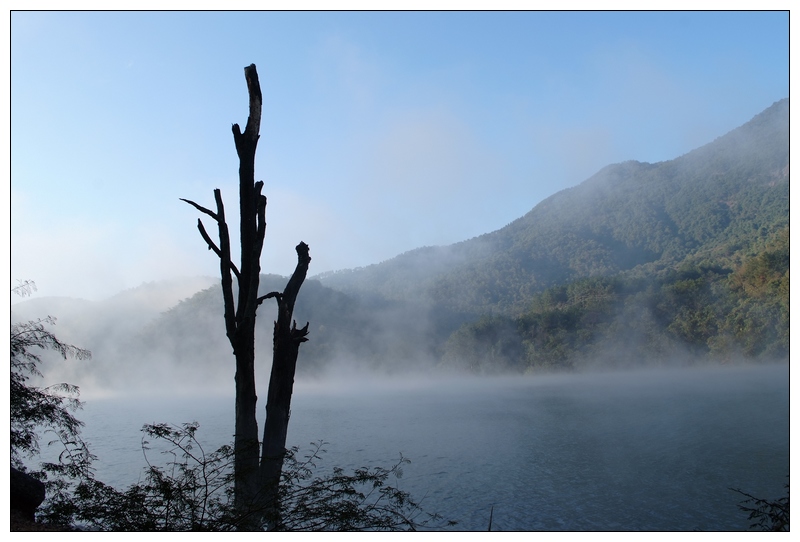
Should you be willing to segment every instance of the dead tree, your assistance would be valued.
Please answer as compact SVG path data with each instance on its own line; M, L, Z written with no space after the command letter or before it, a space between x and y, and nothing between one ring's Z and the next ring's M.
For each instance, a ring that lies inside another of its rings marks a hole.
M275 500L284 456L290 405L299 344L307 340L308 324L300 330L291 321L296 297L306 276L310 259L308 246L302 242L297 246L298 264L283 293L274 292L258 297L261 253L266 229L265 215L267 200L261 193L263 181L255 182L254 166L261 119L262 97L256 66L252 64L244 69L249 95L249 115L244 134L237 123L232 126L235 145L240 162L239 177L241 264L238 268L231 259L230 238L220 189L214 189L216 213L190 200L181 199L216 221L219 232L219 246L213 241L199 219L197 226L202 237L219 258L226 334L230 341L236 361L235 389L234 486L235 504L238 510L256 510ZM269 297L278 301L278 317L275 323L273 362L268 394L263 450L260 458L256 415L255 354L255 329L257 308ZM252 517L243 527L255 529L262 518ZM238 299L234 301L233 276L237 281Z

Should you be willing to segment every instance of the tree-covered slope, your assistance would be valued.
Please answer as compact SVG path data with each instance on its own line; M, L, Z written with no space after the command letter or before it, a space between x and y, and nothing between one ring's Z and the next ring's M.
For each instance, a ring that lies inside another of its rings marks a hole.
M442 364L475 372L495 372L509 369L523 372L580 370L588 368L697 363L704 361L723 363L740 360L787 361L789 353L789 227L780 231L755 256L743 256L743 263L730 268L720 264L684 262L676 268L650 275L626 273L581 279L552 287L534 296L522 313L514 317L502 315L487 316L464 325L449 337L444 348Z
M532 297L547 288L583 277L603 276L636 269L648 274L676 266L684 260L705 256L730 257L741 248L766 239L789 223L789 195L788 98L776 103L744 125L702 147L673 160L653 164L629 162L608 166L577 187L564 190L541 202L527 214L500 230L450 246L419 249L374 266L321 276L323 284L346 291L377 293L390 299L425 299L456 310L513 314L521 312Z
M471 318L428 304L388 300L378 297L354 296L325 287L318 280L308 279L298 295L294 313L299 328L309 322L309 340L301 346L297 369L299 376L318 375L334 368L338 370L370 369L385 372L405 371L436 365L446 337ZM171 371L186 374L189 379L195 374L228 380L234 376L232 350L224 331L222 295L219 286L215 285L179 303L150 323L133 338L135 356L151 365L171 367ZM272 358L273 324L277 314L274 302L266 300L259 309L256 327L256 359L259 378L268 376ZM259 295L282 290L288 278L275 275L262 275Z

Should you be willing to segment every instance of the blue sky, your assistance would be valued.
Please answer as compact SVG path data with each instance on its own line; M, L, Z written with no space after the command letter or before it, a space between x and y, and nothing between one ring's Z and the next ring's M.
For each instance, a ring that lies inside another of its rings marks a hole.
M231 224L235 223L238 163L229 126L247 120L247 93L242 68L253 62L258 68L265 102L255 176L266 183L268 231L262 263L263 272L290 274L295 262L294 247L301 239L311 245L311 274L377 263L416 247L453 243L501 228L556 192L579 183L607 164L628 160L655 162L675 158L737 127L789 93L789 18L787 12L597 12L381 12L23 13L11 14L11 285L18 279L35 279L40 294L101 298L146 281L218 273L217 257L207 251L195 227L198 213L178 197L213 207L213 188L221 188Z

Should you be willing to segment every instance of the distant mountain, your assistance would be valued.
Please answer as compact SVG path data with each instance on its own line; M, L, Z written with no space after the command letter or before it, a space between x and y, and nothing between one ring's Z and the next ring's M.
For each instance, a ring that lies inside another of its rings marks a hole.
M175 283L150 283L101 301L51 297L31 299L12 305L12 321L28 321L51 315L58 319L52 331L63 341L90 350L93 354L90 360L65 360L46 352L43 358L44 383L69 382L93 392L110 389L117 391L168 391L174 394L184 390L230 391L234 372L234 357L224 329L222 297L218 280L205 277L196 281L184 281L182 287ZM434 366L444 339L470 318L434 307L367 296L352 296L324 286L318 281L309 278L303 283L293 315L300 326L310 321L310 341L303 344L298 371L299 376L321 375L328 371L361 371L366 369L388 373ZM268 299L259 310L257 325L257 377L267 379L271 362L273 321L276 317L276 305ZM260 294L283 290L288 279L277 275L261 275Z
M513 313L523 310L532 296L552 286L585 277L601 276L624 272L654 273L709 254L727 255L746 245L762 241L789 224L789 100L779 101L741 127L679 158L654 164L629 162L607 166L582 184L560 192L544 200L524 216L497 231L450 246L420 248L379 264L319 276L321 283L346 292L376 294L392 300L424 300L455 310L472 312Z
M391 373L415 369L450 368L475 372L573 370L599 366L627 366L683 360L787 359L789 344L789 99L773 104L745 125L679 158L654 164L628 162L607 166L578 186L554 194L502 229L449 246L419 248L376 265L320 275L303 283L294 313L299 326L310 321L310 340L300 348L298 376L367 369ZM194 282L146 285L101 302L49 298L29 300L12 306L12 321L52 315L60 318L55 333L63 340L94 351L92 361L51 361L47 377L84 386L178 390L211 388L229 391L234 372L233 356L224 331L219 279L204 278ZM267 300L259 310L257 329L257 379L269 378L275 306ZM261 294L284 288L287 278L262 274Z
M300 325L310 320L311 340L303 345L298 371L309 375L345 365L392 371L443 365L482 372L499 370L566 369L579 367L571 358L605 359L604 363L662 362L678 353L694 356L783 356L788 347L788 297L781 293L788 284L788 232L789 209L788 144L788 100L780 101L742 127L678 159L656 164L629 162L606 167L579 186L558 193L503 229L448 247L423 247L374 266L324 275L303 285L295 314ZM141 341L189 368L205 357L231 359L220 319L222 308L217 286L171 309L151 326ZM271 309L267 304L260 312L257 352L271 351ZM769 284L741 286L754 271L768 269ZM261 293L282 288L286 278L263 276ZM765 293L763 297L745 295L745 290Z
M213 284L218 283L218 279L207 277L187 277L182 279L149 282L99 301L65 297L36 297L21 300L11 305L11 322L38 320L50 316L56 317L56 325L51 329L60 340L92 351L94 357L90 360L63 360L57 356L44 355L47 382L69 382L84 386L106 386L113 380L124 383L126 372L133 370L142 363L129 366L121 361L130 353L138 350L134 338L147 325L158 318L163 311Z

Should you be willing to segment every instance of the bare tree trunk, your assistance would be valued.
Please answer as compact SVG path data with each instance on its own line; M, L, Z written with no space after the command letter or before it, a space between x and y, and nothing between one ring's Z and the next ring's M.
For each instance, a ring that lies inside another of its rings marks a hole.
M231 126L240 163L239 174L241 265L238 269L231 260L229 231L225 218L224 207L219 189L214 191L217 210L214 212L189 200L182 199L218 223L220 244L217 248L199 219L198 226L201 236L220 259L221 282L223 295L225 328L236 360L235 386L236 390L234 456L234 483L235 505L240 512L251 512L241 527L248 529L260 527L264 505L274 507L284 454L290 404L299 344L306 341L308 324L299 331L294 324L289 326L297 294L306 276L310 260L308 246L302 242L297 246L298 264L283 293L275 292L259 297L258 293L261 255L266 227L265 215L266 199L261 193L263 182L254 180L255 156L261 120L262 96L255 64L245 68L249 96L249 115L244 134L237 123ZM260 461L256 407L257 399L255 381L255 328L257 307L269 297L277 298L279 313L275 325L273 363L267 402L267 421L265 425L263 457ZM234 301L232 273L238 283L238 300Z
M298 329L292 318L295 301L300 288L306 276L310 260L308 245L302 242L296 246L298 261L296 268L283 293L272 292L263 298L274 297L278 300L278 318L274 326L273 349L273 360L266 407L266 419L263 438L261 464L261 475L263 486L268 494L269 502L277 502L277 491L284 458L295 372L299 346L303 342L307 341L308 323L302 329Z
M258 430L256 417L255 354L255 329L261 255L266 227L265 217L266 199L261 193L263 182L255 182L254 174L256 149L259 137L262 105L262 97L256 66L252 64L245 69L249 98L249 114L244 134L237 123L231 126L240 163L239 174L241 263L237 309L235 313L236 329L232 342L236 359L236 412L234 449L235 501L239 509L253 505L260 489L258 479L259 459Z

